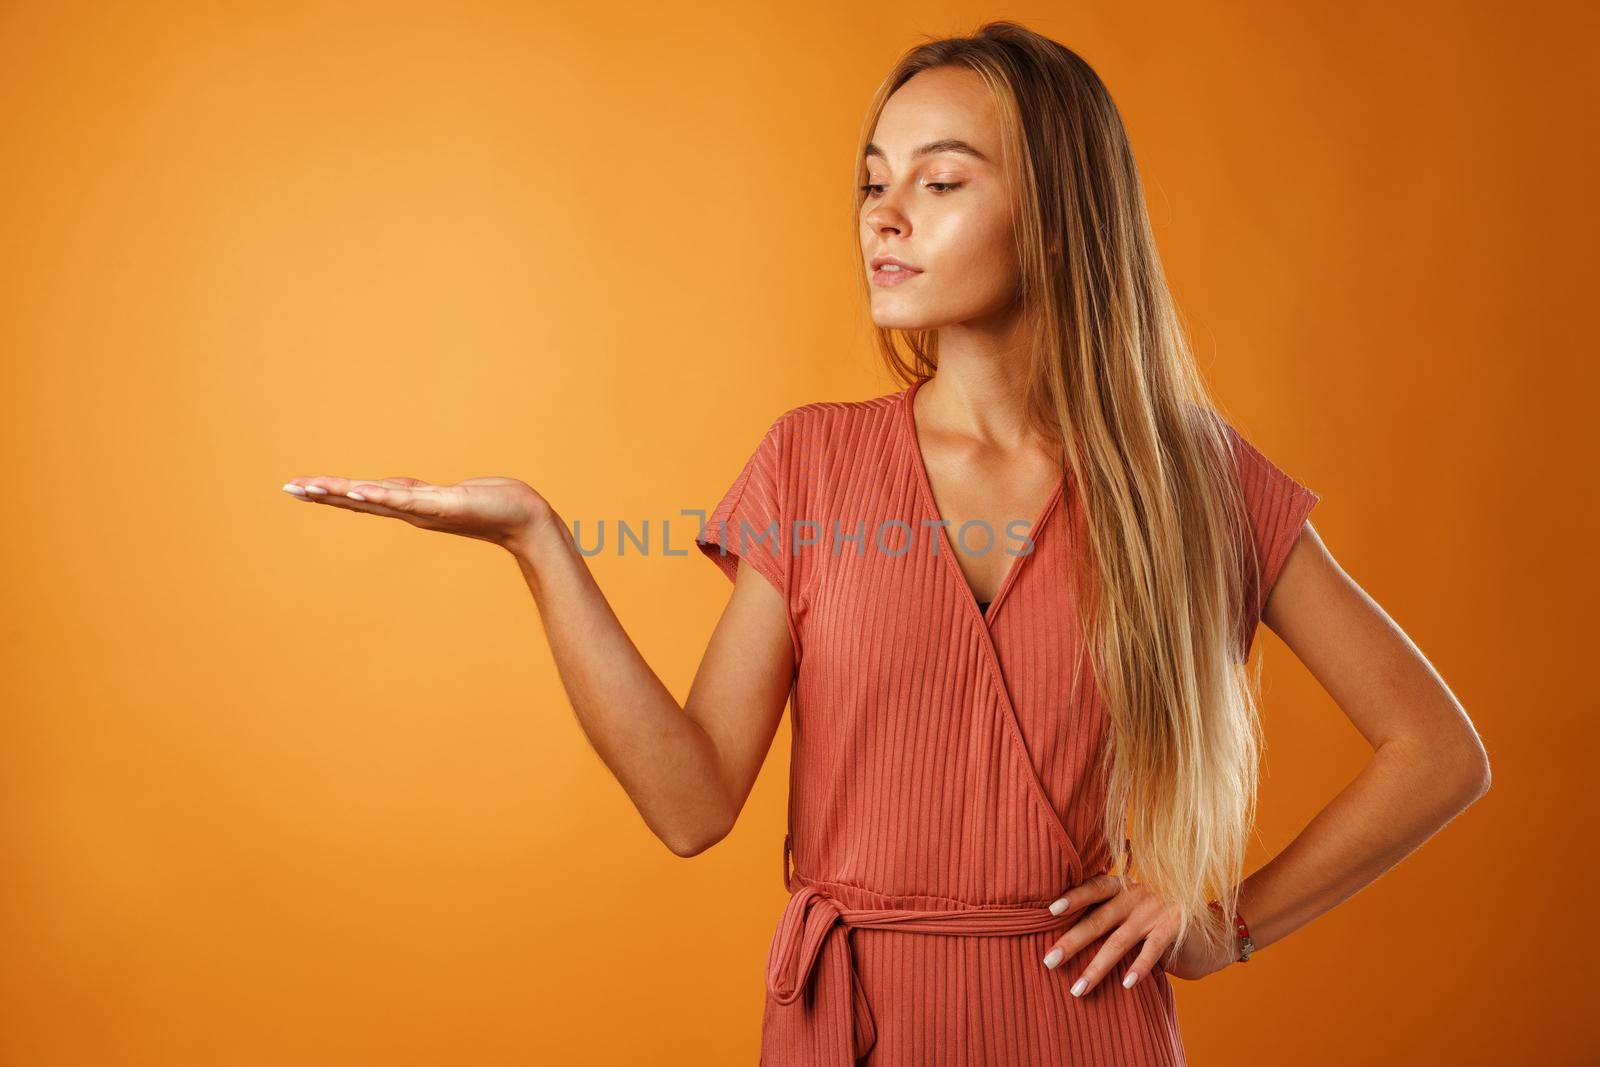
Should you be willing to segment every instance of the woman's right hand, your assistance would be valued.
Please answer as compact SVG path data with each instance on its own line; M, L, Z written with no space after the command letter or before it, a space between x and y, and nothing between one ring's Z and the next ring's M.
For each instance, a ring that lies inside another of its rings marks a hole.
M437 485L413 478L401 477L367 480L328 476L294 478L282 488L297 499L360 512L400 519L419 527L496 543L515 553L558 521L547 501L523 481L505 477L474 478L450 485Z

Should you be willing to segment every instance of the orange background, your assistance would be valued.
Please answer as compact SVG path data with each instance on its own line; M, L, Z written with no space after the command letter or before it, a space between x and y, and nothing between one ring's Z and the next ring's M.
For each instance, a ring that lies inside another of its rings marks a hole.
M295 502L278 488L293 475L521 476L571 518L671 521L678 549L695 529L677 510L714 505L773 416L807 400L863 398L894 390L870 350L847 205L855 134L871 89L917 35L967 31L1002 13L1075 47L1104 75L1129 123L1171 279L1224 408L1263 451L1324 496L1313 519L1342 563L1418 642L1475 718L1494 762L1492 793L1376 884L1242 966L1176 989L1192 1063L1593 1063L1592 760L1597 731L1587 632L1595 575L1592 331L1593 155L1579 113L1596 44L1593 20L1552 5L1021 4L1000 12L960 4L583 5L0 4L0 330L7 457L0 896L0 1062L11 1065L754 1063L768 944L786 894L779 883L788 723L732 836L689 863L653 838L576 725L515 562L494 546ZM1254 870L1363 765L1365 743L1282 645L1266 631L1269 749ZM682 698L730 587L707 560L657 552L590 561L620 618L668 686Z

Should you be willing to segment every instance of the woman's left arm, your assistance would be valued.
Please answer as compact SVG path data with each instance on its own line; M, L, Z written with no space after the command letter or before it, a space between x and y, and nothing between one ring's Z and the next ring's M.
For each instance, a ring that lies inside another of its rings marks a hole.
M1412 852L1488 790L1491 779L1487 754L1468 716L1440 676L1398 625L1335 561L1310 523L1305 524L1272 589L1261 618L1294 652L1375 750L1362 771L1321 810L1285 849L1241 883L1238 906L1257 950L1281 939L1356 893Z
M1477 733L1454 695L1407 636L1334 560L1309 522L1303 523L1264 605L1260 618L1287 643L1375 749L1367 764L1280 853L1240 883L1237 908L1257 950L1278 941L1359 891L1418 847L1490 788L1489 761ZM1197 939L1188 940L1172 957L1179 912L1143 885L1106 872L1070 888L1050 909L1058 914L1104 901L1064 934L1043 962L1052 968L1110 933L1070 991L1085 996L1136 946L1139 956L1125 970L1123 985L1132 986L1160 960L1171 976L1193 980L1227 967L1237 956L1220 957Z

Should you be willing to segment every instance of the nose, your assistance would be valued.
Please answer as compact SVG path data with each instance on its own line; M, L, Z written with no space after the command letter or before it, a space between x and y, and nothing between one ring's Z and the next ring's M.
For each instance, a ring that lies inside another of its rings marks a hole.
M901 216L893 214L884 213L875 215L868 220L868 224L871 231L880 238L893 237L903 238L908 236L910 227Z

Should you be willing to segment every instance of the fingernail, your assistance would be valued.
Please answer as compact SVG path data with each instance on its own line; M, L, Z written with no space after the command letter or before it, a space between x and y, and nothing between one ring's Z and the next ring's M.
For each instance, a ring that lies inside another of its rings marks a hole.
M325 495L329 492L324 488L316 486L305 486L305 491L310 494L319 495Z
M1063 913L1068 909L1068 897L1064 896L1050 904L1049 909L1053 914L1058 916Z
M1081 978L1071 987L1071 994L1076 997L1081 997L1087 988L1088 983L1086 978Z
M346 493L347 498L365 502L366 497L357 492L352 491Z
M291 483L287 483L282 486L284 491L299 496L304 496L306 492L304 488Z
M1043 961L1044 965L1048 968L1054 968L1061 962L1065 954L1063 948L1057 947L1050 951Z
M1138 972L1129 970L1122 981L1123 988L1131 988L1139 977Z

